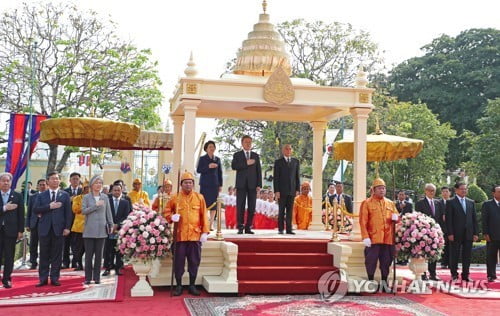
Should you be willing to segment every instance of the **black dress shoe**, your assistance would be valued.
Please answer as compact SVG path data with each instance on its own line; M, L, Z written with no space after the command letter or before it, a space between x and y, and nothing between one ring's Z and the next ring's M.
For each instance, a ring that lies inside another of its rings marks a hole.
M190 285L188 289L189 293L195 296L200 296L200 292L196 287L195 285Z
M61 269L65 269L69 268L69 265L67 264L62 264L61 267Z
M53 280L55 281L51 281L51 285L54 286L61 286L61 283L59 281Z
M48 281L46 280L44 281L40 281L39 283L34 286L39 287L40 287L48 285Z
M243 229L239 229L238 232L238 234L243 234Z
M33 270L37 269L37 264L35 263L36 264L31 264L31 269Z
M279 231L278 234L282 234L281 235L285 233L283 231Z
M84 285L89 285L92 283L89 281L84 281Z
M474 280L469 277L462 277L462 281L469 282L474 282L472 281Z
M426 274L422 274L421 279L425 281L429 280L428 279L427 275Z
M3 287L6 288L12 288L12 285L10 281L5 281L7 282L1 282L3 283Z
M173 296L174 294L174 296L178 296L182 295L183 289L184 288L180 285L177 285L174 290Z
M110 274L110 270L106 269L102 274L102 276L108 276Z
M292 231L287 231L286 234L295 235L296 233Z
M429 280L435 281L439 281L442 280L438 277L434 275L435 276L430 276Z
M81 266L79 266L75 268L74 271L83 271L83 267Z
M119 270L115 270L115 275L116 275L120 276L124 274Z
M487 278L488 282L495 282L495 278L491 277L489 277Z
M100 281L94 281L94 284L100 284Z
M249 230L245 230L245 234L255 234L253 231Z

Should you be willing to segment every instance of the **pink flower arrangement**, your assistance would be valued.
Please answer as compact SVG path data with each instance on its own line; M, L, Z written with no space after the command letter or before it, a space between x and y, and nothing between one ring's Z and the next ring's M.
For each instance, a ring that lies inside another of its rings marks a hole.
M441 228L434 219L420 212L412 212L402 216L401 221L397 224L395 237L396 245L396 250L398 254L398 259L403 260L407 260L411 257L416 258L424 258L431 262L439 260L442 254L445 241L443 235Z
M169 252L172 238L172 234L166 221L160 214L144 205L134 204L133 210L123 222L118 236L117 247L120 252L126 260L135 259L139 259L144 261L148 261L157 258L165 257Z

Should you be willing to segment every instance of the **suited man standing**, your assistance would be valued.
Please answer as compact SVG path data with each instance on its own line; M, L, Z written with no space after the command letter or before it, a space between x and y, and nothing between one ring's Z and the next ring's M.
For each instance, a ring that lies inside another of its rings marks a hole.
M63 190L68 193L72 201L78 195L82 194L81 180L81 176L78 172L74 172L70 174L70 186ZM72 246L73 237L70 231L70 234L64 238L63 255L62 268L68 268L70 265L70 249L75 248L75 245ZM76 263L73 259L72 268L78 268ZM75 220L73 216L72 222Z
M496 270L497 258L500 247L500 185L494 185L492 189L493 198L483 203L482 208L482 220L483 232L485 239L487 242L487 276L488 282L493 282L496 278Z
M430 183L426 184L424 189L425 193L425 197L415 203L415 211L420 212L434 219L438 224L440 219L443 215L443 210L438 200L434 199L436 191L436 185ZM436 276L436 266L437 262L428 262L428 270L430 275L429 279L435 281L441 280ZM427 276L425 272L422 276L422 280L427 280Z
M39 216L33 213L33 208L36 196L47 189L47 183L46 179L39 179L37 182L37 188L38 192L31 196L29 198L28 208L25 223L26 230L30 233L30 257L31 269L37 269L38 249L39 242L38 231L38 224Z
M52 286L60 286L59 278L61 266L64 237L69 235L73 219L69 194L64 191L59 189L60 180L58 172L54 171L47 174L47 181L49 189L37 195L33 208L33 212L40 215L39 219L38 228L40 246L39 279L39 283L35 286L39 287L47 285L49 276L50 276Z
M113 232L108 237L105 242L104 251L104 266L105 270L101 276L106 276L110 274L110 270L114 267L116 275L122 275L121 269L123 265L122 256L119 251L116 250L117 234L121 227L121 223L125 220L130 212L131 207L128 200L124 199L122 193L122 185L116 184L112 186L111 194L109 197L109 201L113 222Z
M0 191L1 195L0 204L0 263L4 257L4 266L2 282L4 288L11 288L11 274L13 269L16 241L22 238L24 230L24 205L23 198L21 194L11 189L13 176L9 173L0 173Z
M262 188L262 175L260 159L259 155L251 150L252 148L252 139L249 135L244 135L241 140L243 150L236 152L233 156L232 164L231 165L233 170L236 170L236 184L237 194L236 198L237 208L238 234L243 234L243 230L249 234L255 234L251 229L255 210L257 189ZM248 206L248 211L247 222L244 224L245 206L246 202Z
M407 196L405 191L401 189L398 193L397 199L395 202L396 208L401 215L403 215L407 213L411 213L413 210L413 206L411 202L407 200Z
M444 234L445 244L443 254L441 261L441 268L448 268L449 264L449 241L447 237L448 233L447 234L446 219L445 212L447 203L451 197L451 191L449 187L443 186L441 189L441 199L439 199L439 203L442 211L442 216L438 222L442 229Z
M473 200L466 198L468 189L466 183L455 183L455 190L456 196L446 203L446 222L448 234L448 238L450 242L450 269L453 281L458 280L458 258L462 248L462 280L468 282L472 281L469 277L469 270L471 258L472 246L473 241L477 241L478 237L478 229L476 215L475 205Z
M348 213L349 211L352 215L353 211L352 197L348 195L343 193L344 186L342 182L336 180L335 185L335 190L336 192L334 196L334 199L336 199L340 206L341 201L343 201L346 209Z
M275 160L273 171L273 184L275 195L275 197L279 204L278 225L279 234L283 234L286 217L286 234L295 234L292 230L292 218L294 199L299 193L300 188L299 169L299 161L295 158L291 157L293 150L291 144L285 144L282 148L282 152L283 156L279 159Z

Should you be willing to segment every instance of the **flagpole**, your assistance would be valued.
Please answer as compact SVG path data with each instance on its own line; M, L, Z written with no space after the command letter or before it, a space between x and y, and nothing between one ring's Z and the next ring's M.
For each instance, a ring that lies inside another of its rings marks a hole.
M35 90L35 85L36 63L36 54L37 42L35 41L32 45L32 65L31 92L29 100L29 111L28 127L27 131L28 135L27 148L27 155L26 174L24 186L25 190L24 191L24 202L27 207L28 205L28 200L27 200L29 188L28 189L28 184L30 177L30 163L31 145L32 123L33 117L32 119L33 113L33 101Z
M23 201L26 210L29 206L28 199L28 195L30 190L28 184L30 177L30 165L31 147L31 143L33 112L33 101L35 90L36 59L37 42L34 41L32 45L32 62L31 85L31 92L29 100L29 111L28 126L27 131L28 135L26 152L27 156L26 165L26 175L24 185L24 192ZM24 242L23 243L23 257L21 265L18 269L21 268L26 267L26 263L27 241L26 243L27 234L23 233Z

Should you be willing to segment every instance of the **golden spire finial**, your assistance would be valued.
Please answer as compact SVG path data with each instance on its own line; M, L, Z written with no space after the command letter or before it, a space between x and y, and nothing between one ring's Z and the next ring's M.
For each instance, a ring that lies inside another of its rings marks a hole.
M379 121L379 117L377 114L375 117L376 121L375 134L378 135L384 134L380 127Z
M265 0L263 0L262 6L263 10L264 15L266 13L267 5L267 1Z

